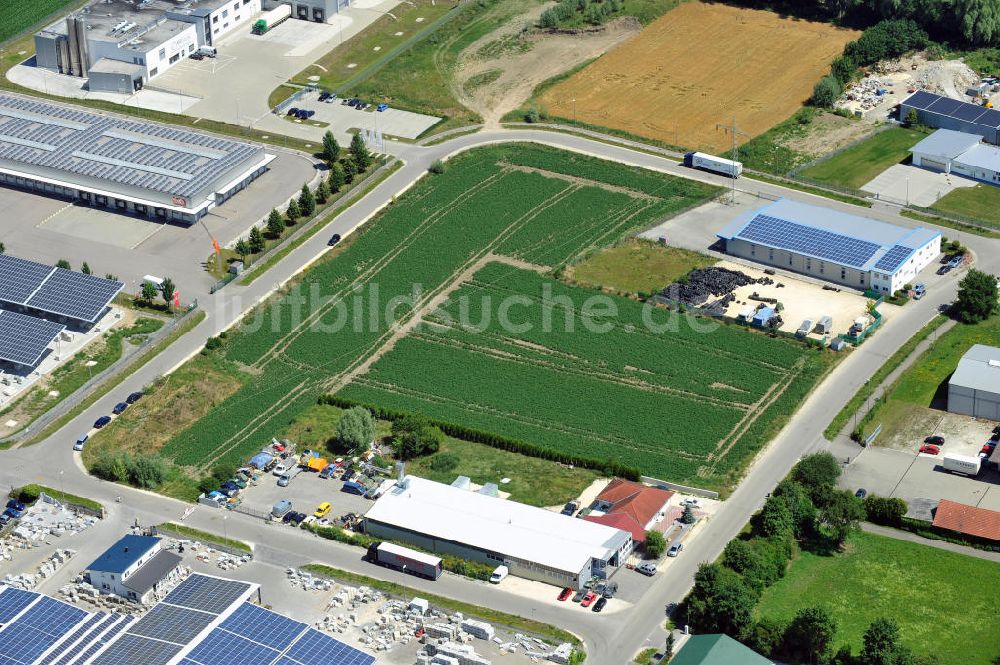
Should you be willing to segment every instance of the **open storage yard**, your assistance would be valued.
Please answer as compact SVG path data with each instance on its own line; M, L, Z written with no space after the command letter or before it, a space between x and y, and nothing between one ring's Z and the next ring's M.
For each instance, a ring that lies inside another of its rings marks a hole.
M670 143L713 151L730 147L732 139L715 124L732 122L734 114L741 130L754 137L794 113L809 96L816 81L828 72L829 63L842 52L844 45L858 36L857 32L822 24L783 18L774 13L692 1L670 11L642 31L573 76L543 93L540 100L551 114L624 131Z
M669 215L717 195L718 188L529 144L478 149L452 159L446 174L426 177L329 259L310 269L290 292L246 319L243 329L229 335L218 355L243 386L183 432L166 441L160 453L181 466L207 469L219 462L241 463L272 436L279 435L326 392L392 409L412 410L470 428L523 441L567 459L614 460L669 479L725 487L745 461L765 443L827 368L831 357L790 340L771 338L726 326L707 329L676 318L677 330L653 332L644 326L642 304L604 295L614 313L599 314L595 320L609 329L602 334L585 328L584 303L595 292L567 286L537 273L565 264L594 247L606 246ZM503 307L507 295L507 312L518 327L507 328L481 318L494 307ZM470 322L482 322L482 330L454 327L463 295ZM395 297L408 298L382 321L381 306ZM551 400L554 394L573 394L568 404ZM659 324L671 317L660 309L652 317ZM378 284L378 310L372 309L373 284ZM601 414L619 408L623 417L610 419ZM538 302L548 292L556 304ZM545 317L556 324L545 333Z
M794 561L784 577L765 591L758 609L760 616L787 621L802 607L821 606L828 610L838 625L838 640L833 650L847 642L856 654L868 625L876 618L891 617L899 624L901 643L920 654L936 654L942 663L962 663L966 665L985 665L994 662L996 641L991 622L981 620L991 615L992 599L989 590L1000 586L1000 568L995 563L925 546L867 533L857 533L849 539L847 552L837 553L803 551Z

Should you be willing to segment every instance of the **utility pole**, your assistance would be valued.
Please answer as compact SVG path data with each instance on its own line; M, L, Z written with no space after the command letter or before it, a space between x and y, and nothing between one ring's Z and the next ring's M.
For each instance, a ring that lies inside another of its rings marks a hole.
M749 134L742 131L737 126L735 113L734 115L732 125L726 125L719 123L716 124L716 130L721 129L730 134L732 141L732 147L731 158L733 162L738 162L738 136L743 136L749 138ZM730 205L735 205L736 187L736 176L732 178Z

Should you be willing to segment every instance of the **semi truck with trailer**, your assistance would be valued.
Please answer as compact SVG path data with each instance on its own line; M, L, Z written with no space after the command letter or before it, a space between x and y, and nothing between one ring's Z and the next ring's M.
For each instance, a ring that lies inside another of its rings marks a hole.
M982 460L977 456L972 456L953 454L945 454L942 459L942 465L945 470L951 472L971 476L975 476L979 474Z
M252 33L258 35L262 35L291 17L291 6L287 4L282 4L274 9L264 13L252 24Z
M742 174L743 166L741 162L730 160L699 152L691 152L684 155L684 164L686 167L699 169L728 176L734 178L738 178Z
M366 558L373 563L432 580L437 580L443 572L442 560L435 556L391 543L381 542L371 544L368 548Z

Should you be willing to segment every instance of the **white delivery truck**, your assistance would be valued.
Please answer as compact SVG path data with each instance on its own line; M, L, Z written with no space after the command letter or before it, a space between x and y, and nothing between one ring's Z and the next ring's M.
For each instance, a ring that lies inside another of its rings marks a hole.
M952 454L945 454L942 459L942 464L944 469L950 472L971 476L975 476L979 474L981 467L981 459L977 456L971 456Z
M743 166L741 162L730 160L699 152L691 152L684 155L684 165L688 167L704 170L728 176L734 178L738 178L742 174Z

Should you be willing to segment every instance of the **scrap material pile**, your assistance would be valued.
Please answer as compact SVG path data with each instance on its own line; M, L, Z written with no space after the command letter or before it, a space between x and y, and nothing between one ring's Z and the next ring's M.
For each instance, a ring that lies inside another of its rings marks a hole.
M166 549L175 550L179 553L191 552L201 562L210 564L214 562L218 568L228 571L237 569L252 560L252 555L246 554L237 556L223 551L218 551L205 543L183 539L174 539L163 534L159 534L167 540Z
M55 500L43 495L35 504L27 509L12 534L12 543L14 547L24 549L41 546L50 536L72 536L88 528L97 522L98 518L76 513Z
M27 573L16 575L7 574L4 578L4 584L26 590L32 590L42 581L52 576L76 553L72 550L57 549L54 553L47 558L38 568L36 573L32 574ZM5 558L10 558L9 552Z
M676 282L664 288L656 299L670 303L679 303L692 307L702 307L710 297L722 297L703 308L722 314L734 297L731 293L739 287L757 283L762 284L773 283L769 278L754 279L741 272L719 267L710 267L703 269L696 269L691 271L684 282Z

